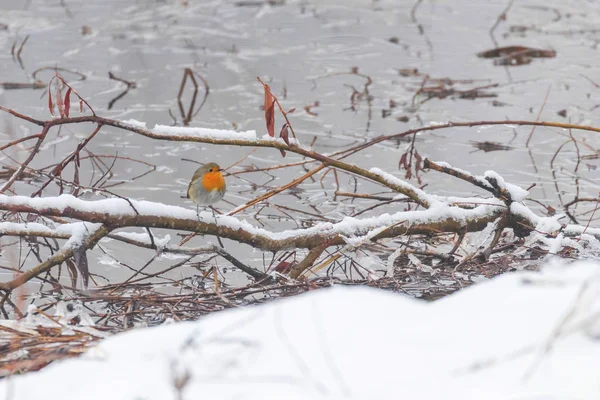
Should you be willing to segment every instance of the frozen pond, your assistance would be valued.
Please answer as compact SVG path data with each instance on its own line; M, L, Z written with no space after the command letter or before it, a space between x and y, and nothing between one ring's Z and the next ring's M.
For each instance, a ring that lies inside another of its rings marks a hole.
M204 77L210 90L205 103L188 125L265 132L262 109L263 95L257 76L268 82L285 107L298 109L290 116L301 143L314 143L315 150L326 154L379 135L396 133L434 123L492 120L543 120L597 126L600 101L599 4L591 1L438 1L276 0L272 1L180 0L157 1L71 0L0 0L0 82L5 83L32 83L35 70L56 66L83 74L84 80L67 71L61 73L101 116L145 121L149 127L183 123L176 96L186 67ZM575 197L597 197L597 133L574 131L546 128L519 127L501 125L441 130L419 134L415 142L418 153L479 175L492 168L512 183L531 188L531 207L544 214L546 205L557 209ZM247 157L228 172L239 172L249 166L262 168L301 159L290 153L284 160L277 150L229 147L155 141L130 133L104 127L87 149L97 155L122 157L115 161L109 189L118 195L193 208L192 203L182 197L196 165L184 160L215 161L225 168ZM317 213L335 219L361 211L372 203L333 197L337 185L331 173L321 182L318 178L270 200L272 206L248 208L243 218L274 231L309 223ZM292 175L290 169L229 176L226 200L217 206L225 212L293 179L308 171L300 165ZM384 142L346 159L368 169L375 166L404 178L397 164L411 142ZM0 104L40 119L49 118L44 90L5 88L0 90ZM500 66L476 54L495 48L494 40L501 46L522 46L555 51L556 57L534 59L522 66ZM95 249L89 263L94 271L113 279L130 276L131 272L118 266L110 254L119 254L120 260L136 267L145 253L120 255L127 245L107 242L107 255ZM42 167L57 162L94 128L90 125L69 125L49 137ZM470 185L431 171L420 176L429 193L444 195L483 194ZM33 126L1 114L0 138L7 141L34 133ZM340 191L392 195L373 184L356 183L351 175L339 174ZM259 268L265 263L262 255L240 245L235 255ZM40 187L36 180L27 180L14 187L19 194L30 195ZM26 148L4 153L3 165L14 165L11 159L24 160L28 153ZM286 212L290 208L306 211L306 221L291 221ZM126 87L124 83L109 78L109 74L136 84L126 95L111 103ZM46 68L35 75L46 83L54 72ZM481 142L496 142L496 151L483 151ZM370 211L372 215L398 207L391 205ZM50 185L43 194L56 195L59 188ZM184 108L189 106L191 90L184 92ZM91 180L92 168L84 162L82 169ZM26 37L18 62L14 55ZM196 108L205 95L201 84ZM577 150L584 159L578 164ZM507 10L506 19L498 19Z

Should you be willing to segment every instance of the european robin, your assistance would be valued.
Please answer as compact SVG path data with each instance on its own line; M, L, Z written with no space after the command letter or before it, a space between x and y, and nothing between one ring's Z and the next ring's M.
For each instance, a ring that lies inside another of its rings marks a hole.
M222 170L219 165L213 162L211 162L204 165L196 170L188 187L187 193L187 197L197 204L197 207L201 205L211 205L219 201L224 197L226 190L226 186L224 178L221 172Z

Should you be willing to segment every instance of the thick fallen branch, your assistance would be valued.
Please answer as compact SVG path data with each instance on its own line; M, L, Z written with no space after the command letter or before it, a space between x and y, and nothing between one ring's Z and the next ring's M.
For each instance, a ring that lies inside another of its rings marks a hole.
M111 231L119 228L136 227L145 227L181 230L207 235L213 235L237 241L265 251L279 251L288 249L305 248L310 249L327 241L332 246L346 243L346 237L355 237L365 235L375 229L386 229L382 237L393 237L405 234L427 234L449 232L474 231L479 230L499 215L506 208L496 200L490 199L472 209L441 205L437 208L428 210L401 212L363 219L347 217L338 223L319 223L310 228L273 232L255 226L231 216L213 215L208 212L202 212L198 215L194 210L154 202L117 199L85 201L66 194L58 197L35 198L0 195L0 209L16 213L31 213L55 217L71 218L87 222L100 223ZM49 235L51 238L56 233L39 230L41 236ZM25 235L29 228L25 224L20 235ZM134 205L137 212L131 209L130 204Z
M364 219L347 217L338 223L322 222L309 228L272 232L252 225L235 217L222 215L215 216L207 212L197 214L192 210L158 203L117 198L93 201L85 201L67 194L58 197L36 198L0 195L0 209L14 213L28 213L51 217L67 218L100 224L97 231L91 231L80 247L90 249L103 237L117 229L137 227L181 230L230 239L264 251L277 252L290 249L310 249L308 256L293 268L290 277L295 278L299 276L315 262L327 247L349 244L356 246L404 235L423 234L428 235L482 231L489 224L502 217L502 226L495 232L496 243L503 228L511 228L521 237L536 229L546 235L576 236L586 233L600 238L600 230L574 225L561 225L556 218L539 217L521 203L524 191L503 181L497 174L487 174L485 178L476 177L464 171L454 169L448 165L426 161L426 165L474 183L497 195L502 199L445 198L428 195L416 188L418 196L434 206L428 209L393 213ZM37 223L22 224L5 222L0 225L0 234L19 236L32 236L73 239L73 232L81 229L81 222L68 224L53 228ZM73 247L67 244L59 253L9 282L0 285L0 289L11 290L43 272L73 256ZM130 237L139 234L116 233L111 237L145 247L177 252L176 248L163 241L157 245L153 236L144 235L144 240L135 240ZM267 275L242 264L230 255L216 251L255 279L266 279ZM370 171L397 186L403 186L404 182L378 169ZM182 248L181 253L193 254L195 250ZM202 254L210 249L194 249ZM470 208L464 207L469 202Z

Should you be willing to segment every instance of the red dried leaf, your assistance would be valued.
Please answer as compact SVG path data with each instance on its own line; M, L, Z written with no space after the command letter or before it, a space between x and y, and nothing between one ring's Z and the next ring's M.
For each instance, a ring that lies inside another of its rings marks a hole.
M423 168L421 167L422 163L422 158L419 153L415 150L414 152L414 156L416 161L415 166L416 171L422 170Z
M297 109L294 107L292 108L286 112L289 114L292 113Z
M272 94L270 90L269 85L263 83L264 87L264 102L265 120L269 136L274 137L275 113L275 107L274 109L275 102Z
M275 265L274 271L284 274L286 274L290 272L293 266L292 263L285 261L281 261L276 267Z
M269 85L263 83L264 93L264 102L263 109L266 111L271 105L272 100L273 102L272 95Z
M48 104L49 110L52 116L54 116L54 104L52 100L51 90L48 90Z
M288 125L286 122L282 127L281 131L280 132L280 138L282 138L287 145L290 145L289 138L289 134Z
M268 109L265 110L265 117L267 128L267 129L269 136L274 137L275 114L274 111L274 100L271 105Z
M284 157L285 159L286 153L284 150L280 149L280 150L282 157Z
M406 171L405 176L405 179L411 179L412 175L411 166L411 161L408 157L410 152L408 151L403 154L402 155L399 162L399 167L400 171L403 167Z
M407 158L408 154L407 152L403 154L402 154L401 158L400 158L398 167L400 170L404 168L405 169L409 169L408 161Z
M275 118L274 107L272 106L265 110L265 119L267 130L269 136L274 137L274 132Z
M61 83L57 81L56 98L57 106L59 113L60 117L63 118L65 117L65 113L64 104L61 91Z
M65 96L64 101L64 106L65 114L67 118L69 117L70 107L70 96L72 89L69 87Z
M80 100L79 105L80 113L83 113L83 102L84 101Z

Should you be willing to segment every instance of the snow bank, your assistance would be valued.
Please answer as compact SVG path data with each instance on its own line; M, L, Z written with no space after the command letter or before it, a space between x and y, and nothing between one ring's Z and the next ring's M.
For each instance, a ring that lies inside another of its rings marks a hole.
M168 324L160 327L135 330L106 339L82 357L55 363L39 372L9 378L0 382L0 396L13 399L88 399L246 399L508 399L598 399L600 395L600 264L579 261L575 264L547 266L542 273L523 272L508 274L468 288L436 302L428 303L381 290L362 287L334 287L258 306L221 312L195 322ZM173 383L187 375L189 379L178 398Z

